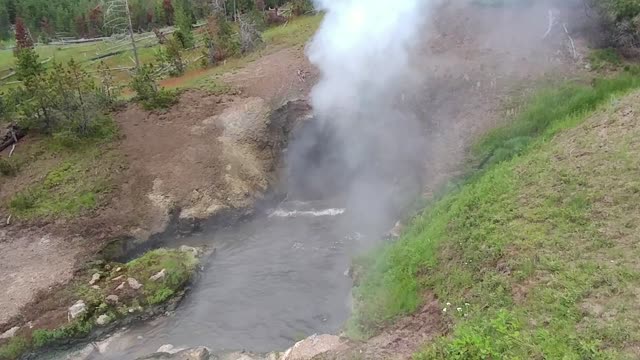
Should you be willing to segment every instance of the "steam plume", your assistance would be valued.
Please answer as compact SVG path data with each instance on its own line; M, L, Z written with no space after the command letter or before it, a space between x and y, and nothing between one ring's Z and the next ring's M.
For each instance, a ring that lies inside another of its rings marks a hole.
M336 188L341 192L351 215L355 215L364 227L377 227L374 231L388 230L389 223L393 223L399 206L405 206L407 198L414 198L420 187L421 159L424 143L420 121L409 111L402 106L402 92L411 76L410 51L417 43L428 9L426 0L316 0L316 6L325 12L323 23L307 50L310 61L320 69L321 78L310 95L319 129L311 144L297 145L306 148L319 147L324 153L325 161L305 163L308 182Z

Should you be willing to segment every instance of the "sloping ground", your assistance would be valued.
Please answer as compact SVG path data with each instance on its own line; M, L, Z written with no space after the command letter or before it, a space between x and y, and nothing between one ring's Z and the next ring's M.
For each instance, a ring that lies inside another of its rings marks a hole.
M0 284L6 296L0 297L0 331L24 320L18 316L20 307L36 297L37 293L70 280L77 265L93 257L107 243L117 237L133 237L144 239L165 229L174 209L189 230L198 226L199 221L224 211L248 207L261 196L274 179L280 148L284 145L289 127L309 109L300 102L271 116L271 104L305 96L306 88L295 87L296 91L275 99L264 93L265 98L210 93L199 90L188 90L180 96L180 102L166 112L148 112L133 104L113 116L119 127L118 138L67 150L58 148L54 140L29 137L19 144L12 159L21 165L16 176L0 176L0 269L3 275ZM275 78L270 72L280 68L265 67L264 72L268 78ZM272 60L290 50L284 49L269 55ZM245 85L249 90L255 84L245 79ZM300 53L295 59L302 60L302 49L297 48ZM258 59L251 66L260 66L262 59ZM297 77L291 81L300 82Z
M584 117L579 114L560 120L548 129L549 134L568 127L548 142L539 141L524 155L495 165L460 189L442 199L415 220L401 239L380 252L364 281L364 317L368 312L380 321L395 312L415 307L417 298L407 295L416 291L433 291L440 304L440 315L452 324L442 337L427 345L425 350L415 356L420 359L469 358L638 358L640 336L638 299L640 282L638 221L640 214L640 93L634 93L605 107L574 128Z

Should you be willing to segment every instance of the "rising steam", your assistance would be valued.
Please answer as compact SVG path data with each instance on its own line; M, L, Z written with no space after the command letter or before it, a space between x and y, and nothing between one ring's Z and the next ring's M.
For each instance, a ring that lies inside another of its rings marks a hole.
M314 135L298 139L290 156L307 156L301 159L290 159L296 166L296 172L305 174L305 186L317 192L339 194L344 201L349 215L363 227L377 232L388 230L401 208L419 192L424 142L420 120L401 103L412 73L410 57L411 49L418 43L427 13L427 0L400 0L392 2L384 0L316 0L316 6L325 13L323 23L307 50L309 59L320 71L321 77L310 96L316 119Z

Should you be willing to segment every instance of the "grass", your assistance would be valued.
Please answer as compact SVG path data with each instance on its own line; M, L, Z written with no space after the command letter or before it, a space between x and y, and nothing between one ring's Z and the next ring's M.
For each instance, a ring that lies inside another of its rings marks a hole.
M638 254L638 218L640 214L640 145L636 140L640 135L638 122L621 119L622 111L632 105L639 114L638 95L617 106L617 96L640 85L629 73L596 84L592 87L571 85L555 91L549 89L536 97L511 126L493 131L476 148L477 153L494 156L511 141L526 136L525 144L505 157L486 163L484 171L471 176L464 185L438 199L412 222L400 240L384 246L356 261L362 275L354 292L357 305L346 332L352 337L365 338L379 331L400 315L408 314L419 308L423 292L433 292L448 311L442 313L454 323L451 333L438 339L416 355L416 359L563 358L570 359L633 358L634 344L640 337L640 312L634 304L635 294L640 284L640 270L634 264ZM609 120L579 125L602 104L613 104L597 115ZM553 99L553 93L562 95L562 101Z
M11 214L17 218L28 220L48 218L71 218L95 209L106 199L106 194L111 190L114 174L123 162L121 157L110 142L116 135L115 127L109 125L100 131L100 136L82 139L75 137L71 138L63 133L34 142L30 146L24 147L9 160L5 160L7 167L12 170L9 176L19 176L23 168L29 168L34 175L30 176L31 182L9 197L2 206L8 208ZM55 162L54 166L48 167L43 165L51 161Z
M64 160L47 172L42 179L33 183L17 193L9 200L8 207L12 215L22 219L55 218L68 218L80 215L96 208L104 197L111 190L111 182L112 172L121 160L114 152L98 147L88 149L74 150L64 155ZM101 158L101 162L96 162L95 158Z
M638 69L634 68L611 78L603 78L595 80L591 86L577 83L571 83L555 88L543 90L536 95L529 103L527 107L514 121L510 126L495 129L485 136L473 149L476 157L482 160L484 166L509 159L523 152L532 141L551 129L567 117L591 112L606 101L613 95L621 93L640 87L640 76L638 76Z
M146 308L164 303L174 297L187 285L197 267L198 261L193 251L187 250L157 249L146 253L142 256L125 264L111 263L85 270L75 282L60 290L55 296L66 298L70 304L82 298L87 307L86 311L70 323L65 321L56 328L36 328L29 334L20 334L0 346L0 359L18 359L26 352L73 341L88 336L96 325L96 319L101 315L107 315L111 321L135 314ZM123 279L134 278L142 284L141 289L136 291L129 288L115 290L121 281L113 281L120 275ZM98 283L100 288L95 289L87 285L87 281L95 273L99 273L102 277ZM154 281L149 278L164 269L166 274L164 279ZM111 294L118 294L119 300L114 304L106 301L106 297Z
M247 66L247 64L282 48L288 47L303 46L312 36L320 25L323 15L319 14L311 16L305 16L294 18L284 25L270 28L263 32L262 36L266 47L240 57L236 57L227 59L221 64L206 70L193 70L178 78L168 79L162 83L171 88L189 88L193 87L207 90L211 90L217 93L223 93L234 90L227 86L223 85L219 78L226 73L230 73Z
M284 47L300 46L305 44L319 26L322 19L322 15L296 17L290 20L285 25L269 28L262 33L266 48L245 55L227 59L222 64L204 71L204 75L214 77L223 73L244 67L248 63L271 51ZM53 61L65 63L73 59L83 64L90 70L96 70L101 61L89 61L92 57L105 52L115 45L110 42L93 43L66 45L42 45L35 48L42 61L52 57ZM200 64L194 64L185 75L167 80L167 88L184 88L196 85L206 87L206 82L197 80L203 72L198 68ZM127 51L104 59L105 63L111 68L130 67L134 65L131 52ZM14 65L14 58L12 49L0 50L0 76L6 74ZM155 62L155 54L159 47L158 45L145 47L139 45L139 57L142 64ZM129 74L125 71L114 71L113 75L116 82L125 85L129 80ZM201 54L202 49L194 49L183 52L183 59L194 59ZM201 37L196 31L196 37ZM197 74L195 78L191 73Z
M160 304L170 298L185 285L194 271L198 262L197 258L190 252L166 250L167 249L158 249L147 253L141 257L132 261L127 264L127 272L136 274L143 284L145 297L142 301L151 305ZM163 281L158 282L147 280L153 275L164 269L167 275Z
M616 50L612 48L606 48L604 49L598 49L592 50L588 56L588 60L591 66L591 70L596 70L610 69L614 70L622 65L622 60L620 56Z

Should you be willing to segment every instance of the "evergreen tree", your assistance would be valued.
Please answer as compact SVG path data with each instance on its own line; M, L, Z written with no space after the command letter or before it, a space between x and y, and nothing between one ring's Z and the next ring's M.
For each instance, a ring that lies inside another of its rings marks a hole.
M2 6L1 8L0 6L0 40L6 40L10 38L11 36L11 26L9 14L6 8L7 7Z
M177 30L174 34L177 40L181 43L183 48L189 48L194 47L195 41L192 29L192 20L187 13L183 7L179 7L176 12L175 20L176 22Z

